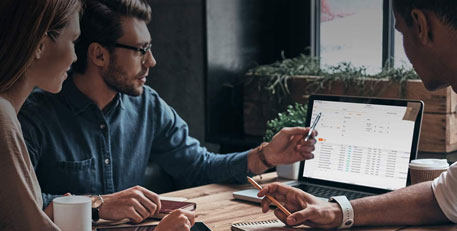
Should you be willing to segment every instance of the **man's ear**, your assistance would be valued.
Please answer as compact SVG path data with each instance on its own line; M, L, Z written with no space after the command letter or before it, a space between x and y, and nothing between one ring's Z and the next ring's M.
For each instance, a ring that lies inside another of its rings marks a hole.
M431 24L428 18L428 15L425 14L423 10L413 9L411 12L411 18L412 16L414 30L416 34L419 41L424 45L426 45L432 42L433 42L433 35L432 31Z
M96 42L92 43L91 43L88 48L88 61L90 61L99 67L102 67L109 64L109 51L104 47L100 44Z
M45 44L46 40L48 37L47 33L45 33L41 39L38 45L38 47L35 52L35 59L40 59L45 48Z

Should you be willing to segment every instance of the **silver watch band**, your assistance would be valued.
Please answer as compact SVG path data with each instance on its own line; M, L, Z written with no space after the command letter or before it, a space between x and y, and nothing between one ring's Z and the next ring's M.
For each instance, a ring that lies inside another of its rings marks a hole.
M351 204L347 198L346 196L334 196L329 199L329 202L337 202L338 204L341 208L343 213L343 217L341 225L336 228L340 229L346 229L352 227L352 226L354 222L354 212Z

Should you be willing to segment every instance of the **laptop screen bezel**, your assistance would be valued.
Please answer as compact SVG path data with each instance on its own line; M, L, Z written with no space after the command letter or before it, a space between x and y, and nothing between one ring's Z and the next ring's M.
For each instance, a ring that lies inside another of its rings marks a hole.
M364 103L380 105L399 106L407 106L408 102L420 103L420 109L414 125L414 131L410 157L410 161L417 158L417 154L420 137L420 133L423 114L424 102L417 100L389 99L385 98L365 97L342 96L332 95L310 95L308 105L306 123L306 127L310 126L314 101L317 100L339 102L360 103ZM376 194L380 194L388 192L392 190L349 184L319 179L304 177L304 171L305 161L301 161L299 171L298 181L334 187L366 192ZM410 175L408 170L407 185L409 185Z

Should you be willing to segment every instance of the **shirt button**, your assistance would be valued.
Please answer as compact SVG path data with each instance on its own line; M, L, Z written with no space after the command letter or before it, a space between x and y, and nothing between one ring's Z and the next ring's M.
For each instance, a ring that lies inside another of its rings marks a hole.
M103 129L107 126L105 124L100 124L100 129Z
M110 164L110 159L105 159L105 164L108 165Z

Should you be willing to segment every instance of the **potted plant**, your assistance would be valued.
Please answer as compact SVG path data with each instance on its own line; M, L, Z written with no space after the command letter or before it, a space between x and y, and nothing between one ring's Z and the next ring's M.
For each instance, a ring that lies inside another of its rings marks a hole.
M288 105L286 112L278 113L277 117L267 122L267 127L264 138L263 137L264 141L269 142L277 132L279 132L282 128L287 127L305 126L306 122L307 106L306 104L295 103L294 105ZM286 165L281 165L276 167L277 174L281 177L291 179L298 179L299 162L295 162L297 163Z
M457 101L457 95L449 87L433 92L426 90L415 72L405 68L388 68L375 75L368 75L365 67L356 67L348 63L341 63L335 66L326 66L321 69L318 58L303 55L294 58L281 60L272 64L259 66L248 71L244 88L244 132L249 135L264 136L266 131L266 121L271 120L279 112L286 110L287 105L297 102L302 104L307 102L307 95L315 93L326 94L379 97L387 98L419 99L426 103L419 150L430 152L449 152L457 150L457 131L453 133L450 125L457 123L456 113Z

